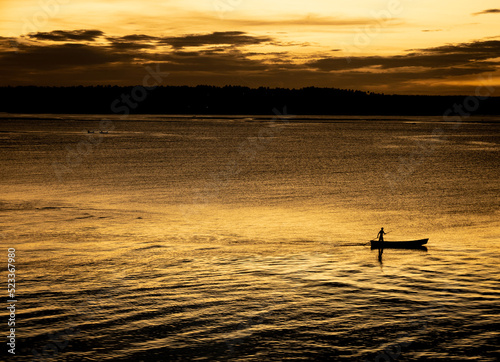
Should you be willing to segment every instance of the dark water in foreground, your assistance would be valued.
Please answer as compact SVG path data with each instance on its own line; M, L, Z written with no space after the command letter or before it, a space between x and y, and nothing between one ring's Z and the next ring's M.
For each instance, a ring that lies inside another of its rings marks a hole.
M496 361L500 353L499 179L500 121L492 118L470 118L459 124L449 124L438 118L369 118L261 119L254 117L203 120L184 117L137 117L124 120L107 116L48 116L37 119L0 119L1 163L0 223L2 248L16 247L16 360L100 361L113 360L217 360L256 361L291 360L416 361L421 360ZM429 237L428 250L385 250L381 262L366 244L383 225L390 241ZM88 134L87 129L111 128L109 134Z

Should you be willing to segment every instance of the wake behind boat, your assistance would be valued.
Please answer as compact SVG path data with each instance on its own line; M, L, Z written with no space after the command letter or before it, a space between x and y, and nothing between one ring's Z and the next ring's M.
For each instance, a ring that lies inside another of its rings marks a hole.
M409 248L407 249L416 248L424 248L423 245L428 243L428 238L424 239L405 241L387 241L371 240L371 247L379 249L380 248Z

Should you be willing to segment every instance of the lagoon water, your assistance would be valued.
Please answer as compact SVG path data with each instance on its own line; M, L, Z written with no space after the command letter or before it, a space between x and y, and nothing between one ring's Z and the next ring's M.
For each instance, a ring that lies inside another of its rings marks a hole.
M149 116L62 115L0 116L1 174L0 217L2 249L16 248L16 360L95 361L182 361L186 360L241 361L312 360L397 361L496 361L500 353L500 224L499 220L500 162L500 118L472 117L450 123L440 117L268 117L246 116L223 117ZM429 239L428 250L385 250L382 259L366 244L384 226L387 240Z

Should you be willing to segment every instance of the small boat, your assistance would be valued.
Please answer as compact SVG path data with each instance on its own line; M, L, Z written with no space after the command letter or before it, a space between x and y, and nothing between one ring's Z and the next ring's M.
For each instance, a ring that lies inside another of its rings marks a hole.
M422 249L426 247L422 246L427 243L428 239L427 237L427 239L423 239L406 241L385 241L381 242L377 240L371 240L371 248L373 249L386 248L397 248L418 249Z

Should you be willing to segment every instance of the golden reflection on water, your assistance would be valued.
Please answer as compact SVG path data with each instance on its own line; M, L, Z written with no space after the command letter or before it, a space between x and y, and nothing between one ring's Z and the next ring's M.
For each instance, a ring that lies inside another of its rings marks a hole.
M69 345L59 346L55 358L60 360L151 359L259 359L308 358L372 360L389 346L398 344L405 359L440 358L451 360L467 354L488 361L497 349L498 284L500 280L498 238L500 228L496 201L497 158L478 149L480 139L489 137L488 149L497 125L463 125L458 134L438 144L429 159L393 189L379 172L380 168L397 174L399 159L416 147L411 142L428 137L436 126L431 122L409 125L394 121L377 123L296 124L280 133L252 162L244 165L203 203L202 190L226 163L240 140L259 133L260 124L214 124L162 123L147 124L116 123L121 132L112 136L60 183L48 172L55 157L65 157L64 144L79 138L76 132L60 135L42 127L43 141L37 140L46 150L26 159L9 149L2 154L5 170L1 202L2 240L16 246L19 260L19 294L23 302L19 317L24 322L21 359L33 359L31 348L40 351L51 343L50 335L72 329ZM390 233L386 240L429 239L428 250L384 250L381 261L367 243L383 225ZM185 134L172 137L180 128Z

